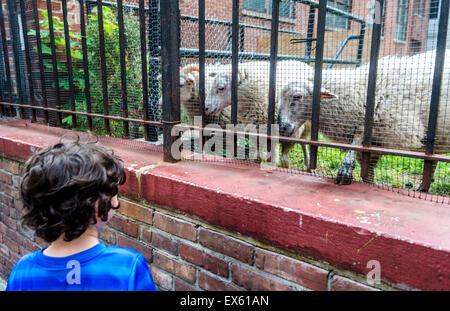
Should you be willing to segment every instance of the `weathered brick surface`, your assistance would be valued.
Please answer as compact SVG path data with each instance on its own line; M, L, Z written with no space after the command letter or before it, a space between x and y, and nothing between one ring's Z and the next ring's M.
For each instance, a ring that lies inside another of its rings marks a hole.
M144 222L148 224L152 224L152 214L153 214L151 210L141 205L133 203L128 201L122 200L120 200L120 204L119 213L139 221Z
M228 281L229 282L226 282L216 277L214 277L208 274L203 272L199 272L198 279L198 283L199 287L205 290L212 291L238 291L241 289L232 283Z
M156 247L157 248L162 249L173 255L178 255L179 243L177 240L173 239L166 235L161 234L156 232L152 232L151 241L152 246Z
M119 236L118 234L118 246L131 248L136 250L142 253L148 262L152 262L152 248L139 242L134 239L125 236L120 234Z
M370 287L347 278L345 278L341 276L335 275L332 280L331 282L331 286L330 290L333 291L377 291L377 289Z
M170 257L159 252L155 251L154 256L154 264L160 268L177 276L190 283L195 283L196 277L196 268L190 265L185 264L178 260L170 258Z
M155 285L160 289L168 290L172 290L173 286L173 276L170 274L160 269L159 270L155 265L151 266L152 275Z
M180 256L182 259L192 263L209 271L223 277L228 277L228 263L224 260L210 254L204 251L186 244L181 243L180 248Z
M255 264L260 269L273 274L311 289L318 290L326 290L327 286L327 281L328 271L300 261L275 253L260 249L257 249L255 255L256 255Z
M197 291L198 289L194 287L189 285L182 281L178 279L176 279L175 282L175 286L174 290L177 291Z
M204 229L200 229L199 234L199 242L204 246L218 252L229 256L249 264L252 264L253 258L253 247L248 244L222 234L217 233L210 230Z
M292 288L280 282L270 278L257 273L241 266L233 264L232 267L232 279L234 283L245 288L249 290L256 291L288 291L292 290Z
M197 232L194 224L186 222L182 220L173 218L173 217L161 214L162 213L155 213L153 221L154 226L162 230L182 238L192 241L196 241Z
M137 238L138 228L137 224L129 220L119 216L118 215L114 215L114 217L109 221L108 225L111 227L128 235Z

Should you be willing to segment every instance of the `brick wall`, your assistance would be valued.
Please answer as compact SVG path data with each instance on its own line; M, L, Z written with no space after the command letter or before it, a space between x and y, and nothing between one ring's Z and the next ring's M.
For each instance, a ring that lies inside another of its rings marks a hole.
M364 281L364 277L345 273L338 274L333 268L321 263L303 259L297 254L292 254L230 231L210 225L187 215L181 214L168 208L133 202L127 199L122 199L120 208L110 222L100 233L100 237L106 244L133 248L144 254L151 268L156 285L161 290L351 290L377 290L359 282ZM0 163L0 277L7 279L12 267L23 255L46 246L45 242L34 235L32 231L21 226L20 219L22 212L22 205L19 198L19 190L21 162L2 157Z

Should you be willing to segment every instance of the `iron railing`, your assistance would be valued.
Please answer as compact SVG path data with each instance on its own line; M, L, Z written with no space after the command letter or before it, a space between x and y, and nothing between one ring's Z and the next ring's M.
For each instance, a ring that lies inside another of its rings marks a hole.
M56 107L49 107L46 83L47 77L44 72L37 0L33 0L33 14L36 33L37 58L39 66L40 92L41 101L36 100L38 91L32 79L32 60L30 38L28 32L24 0L16 1L6 0L7 15L3 12L3 0L0 0L0 30L2 49L2 70L4 69L0 107L2 116L16 116L16 107L21 118L30 117L34 123L37 119L37 111L43 111L44 123L49 124L49 112L56 113L58 125L62 125L63 115L72 117L72 126L76 127L78 115L87 117L89 130L93 130L93 118L103 118L106 136L111 133L111 120L123 122L125 139L130 136L129 124L133 122L144 125L145 140L154 140L157 128L162 128L165 161L176 161L170 151L176 138L172 134L173 127L199 129L193 126L180 124L180 57L199 57L199 92L200 102L199 115L205 117L205 64L207 58L231 58L232 75L231 80L231 123L238 124L238 72L240 57L247 56L252 59L270 60L270 84L268 96L268 130L275 122L275 110L277 60L294 59L315 63L315 72L311 126L311 140L291 137L275 137L281 142L306 144L311 146L310 169L316 169L318 147L329 147L362 152L361 176L367 176L370 154L403 156L424 160L423 181L422 188L427 191L430 186L433 172L433 164L437 161L450 163L450 157L433 153L446 44L446 32L448 24L449 0L443 0L439 20L439 28L425 152L417 152L384 148L372 146L377 69L380 48L381 24L373 24L370 54L370 64L365 111L363 145L319 141L320 108L321 100L320 95L323 63L360 65L362 56L366 26L364 19L331 7L327 7L327 0L314 1L302 0L296 1L310 6L309 20L315 20L315 9L318 9L318 21L315 39L312 26L308 27L305 56L278 55L278 33L296 34L296 32L279 29L279 1L272 1L272 17L271 28L240 23L239 0L233 0L233 10L232 23L205 18L205 0L198 0L199 17L180 16L179 0L162 0L158 9L158 1L150 0L147 8L144 0L140 0L138 6L133 8L138 12L140 24L142 89L143 93L142 118L129 117L127 90L126 53L122 10L125 5L122 0L117 0L120 49L120 61L122 88L122 116L111 115L108 94L107 71L102 13L102 7L113 3L90 0L79 0L81 23L80 27L85 85L86 111L77 111L73 97L74 91L67 7L67 1L62 0L66 55L71 101L70 109L63 109L60 91L54 28L52 20L52 0L46 0L48 14L51 52L52 76L56 99ZM340 49L333 59L324 58L325 34L325 23L327 11L361 23L360 34L345 38L344 42L355 39L359 40L356 60L339 60ZM100 52L103 98L103 114L92 112L89 78L89 64L87 60L86 25L85 10L93 5L98 9ZM209 23L220 23L231 28L231 51L214 51L205 49L205 26ZM271 31L270 54L244 52L242 40L243 28L256 28ZM198 21L199 49L180 49L180 20ZM17 3L20 8L25 51L26 77L22 77L24 70L20 70L19 49L20 35L15 31L11 31L10 43L7 39L5 17L8 16L10 30L17 30ZM158 103L149 101L149 85L157 84L158 60L159 56L161 61L162 87L162 119L158 121L155 113ZM147 26L150 32L160 30L161 42L148 42ZM276 138L263 134L245 133L246 135L269 139ZM312 41L316 41L316 56L311 58ZM12 57L16 83L14 87L10 61ZM150 13L152 18L146 26L146 18ZM25 80L28 86L27 93L23 92ZM223 133L237 135L237 131L231 133L224 129ZM382 8L385 0L378 0ZM150 57L147 64L148 52ZM156 29L159 22L160 28Z

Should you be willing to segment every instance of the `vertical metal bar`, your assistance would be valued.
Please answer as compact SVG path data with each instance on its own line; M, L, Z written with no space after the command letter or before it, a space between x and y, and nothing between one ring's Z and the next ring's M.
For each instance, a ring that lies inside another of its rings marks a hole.
M53 22L53 17L51 0L46 1L47 5L48 17L49 24L50 40L52 60L53 72L53 78L55 86L56 96L56 108L62 109L61 102L59 85L59 81L57 65L56 51L55 42L55 38ZM62 126L62 113L58 112L57 115L58 121L58 125Z
M36 106L34 94L34 89L32 75L32 71L30 50L27 32L28 33L27 21L25 9L25 5L24 0L20 0L20 8L22 24L22 31L24 42L27 70L27 75L29 87L29 94L31 105ZM36 120L36 109L31 109L32 117L32 121L35 122Z
M143 118L146 122L148 120L149 112L149 104L148 83L147 60L146 34L145 13L145 0L139 0L139 9L140 29L141 51L141 67L142 77L143 99ZM144 123L144 136L146 141L150 141L149 130L149 125Z
M326 12L327 0L320 0L319 3L318 20L317 31L315 71L314 79L313 100L312 110L311 131L311 140L318 140L321 94L322 72L325 34ZM310 146L310 169L315 169L317 164L317 158L318 146Z
M101 63L102 86L104 111L103 112L104 116L109 114L109 100L108 95L107 72L106 55L105 48L103 19L102 0L97 0L97 6L99 38L99 44ZM105 134L108 135L110 134L110 121L108 118L104 118Z
M149 62L149 76L150 96L149 116L151 121L155 121L158 119L159 95L159 88L156 87L159 83L158 79L160 51L159 53L160 40L160 17L158 7L158 0L149 0L149 9L150 13L149 20L149 41L148 39L150 57ZM149 141L158 141L158 129L154 126L149 126Z
M231 120L234 125L238 124L237 123L238 105L238 73L239 51L239 35L240 31L239 24L239 0L233 0L232 23L232 72L231 95L231 100L232 104L231 111Z
M40 33L39 16L37 0L33 0L33 5L34 21L36 33L36 40L38 55L39 68L40 76L41 91L42 99L42 107L48 107L47 93L46 88L46 80L44 70L42 52L41 37ZM44 116L45 124L49 124L49 118L48 111L44 109Z
M14 63L15 74L19 103L24 104L23 98L22 87L21 73L19 57L20 56L18 46L21 39L17 38L18 32L16 32L17 27L17 23L16 19L17 15L16 8L16 2L11 0L7 2L9 14L10 31L12 43ZM20 118L25 119L25 112L22 106L19 110Z
M75 100L75 91L73 77L72 61L71 52L71 48L70 44L71 42L68 21L67 0L62 0L63 21L64 27L65 44L66 50L66 56L68 72L69 89L70 93L71 109L72 111L76 111ZM72 127L77 128L77 118L75 114L72 114Z
M380 48L381 28L381 23L374 22L373 27L371 45L370 65L369 70L368 83L366 99L366 104L363 140L362 145L366 147L370 147L372 140L372 134L374 119L375 96L376 90L376 84L378 61ZM370 158L370 153L365 152L362 154L361 173L363 180L367 178ZM379 3L380 10L375 10L374 14L381 13L384 5L384 0L377 0ZM374 21L380 20L378 16L374 16Z
M176 138L171 133L173 126L180 122L180 96L179 69L180 59L179 55L180 37L180 16L178 0L165 0L160 2L161 30L161 41L162 81L164 81L162 89L163 97L163 118L164 156L164 161L169 162L175 162L178 160L173 157L171 150L172 145Z
M199 8L198 6L199 22L198 28L199 34L199 90L200 106L199 113L202 118L202 127L204 127L206 122L205 119L205 97L206 99L205 83L206 79L205 78L205 33L205 0L199 0L198 2Z
M117 0L118 10L118 15L119 37L120 60L121 74L121 81L122 103L122 115L124 118L128 118L128 109L127 78L126 73L125 44L126 40L124 28L123 9L123 0ZM123 121L124 131L124 135L123 133L124 138L129 138L129 121Z
M13 102L12 91L13 86L12 83L10 67L9 60L9 56L7 44L6 35L5 25L3 11L3 1L0 0L0 24L1 30L2 44L4 59L4 63L6 75L8 90L8 94L9 102L11 103ZM10 106L10 112L12 117L16 116L15 115L15 112L14 107Z
M272 3L272 12L271 35L270 58L270 67L269 88L269 92L268 121L268 135L270 135L272 130L272 124L275 124L275 108L276 86L276 72L277 68L278 46L279 17L279 0L273 0ZM271 143L267 143L269 153L271 150Z
M305 56L307 57L311 57L312 45L312 41L314 30L314 24L316 12L316 10L314 6L310 6L309 11L308 19L307 38ZM310 63L309 61L308 64Z
M84 79L85 87L86 109L87 112L90 113L92 112L92 108L90 94L90 82L89 78L88 59L87 48L86 29L84 7L84 0L79 0L80 6L80 19L81 41L82 45L83 61ZM92 131L93 127L92 117L88 116L87 121L89 130Z
M244 52L245 46L245 27L244 25L240 25L240 44L239 48L240 52Z
M443 74L443 69L445 61L445 57L447 38L449 11L449 0L442 0L441 3L438 32L434 71L429 116L425 150L425 153L429 155L433 154L436 137L436 130L438 118L440 96ZM424 165L423 178L421 188L422 191L428 191L432 183L433 167L434 162L425 160Z

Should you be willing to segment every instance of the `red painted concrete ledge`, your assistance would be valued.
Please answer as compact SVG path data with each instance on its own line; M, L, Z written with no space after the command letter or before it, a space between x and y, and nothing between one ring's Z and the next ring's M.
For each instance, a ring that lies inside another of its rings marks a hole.
M315 260L326 262L332 266L365 275L374 268L367 263L376 259L380 264L382 280L388 284L405 289L450 290L450 205L427 201L357 183L347 186L337 186L330 180L306 175L264 170L254 165L242 165L219 160L211 161L185 161L175 164L163 163L160 149L147 143L110 138L102 138L101 143L113 149L125 162L128 178L120 193L128 197L166 206L197 217L211 223ZM20 160L27 159L33 151L59 140L61 136L74 137L72 131L47 127L26 122L0 123L0 151L2 155Z

